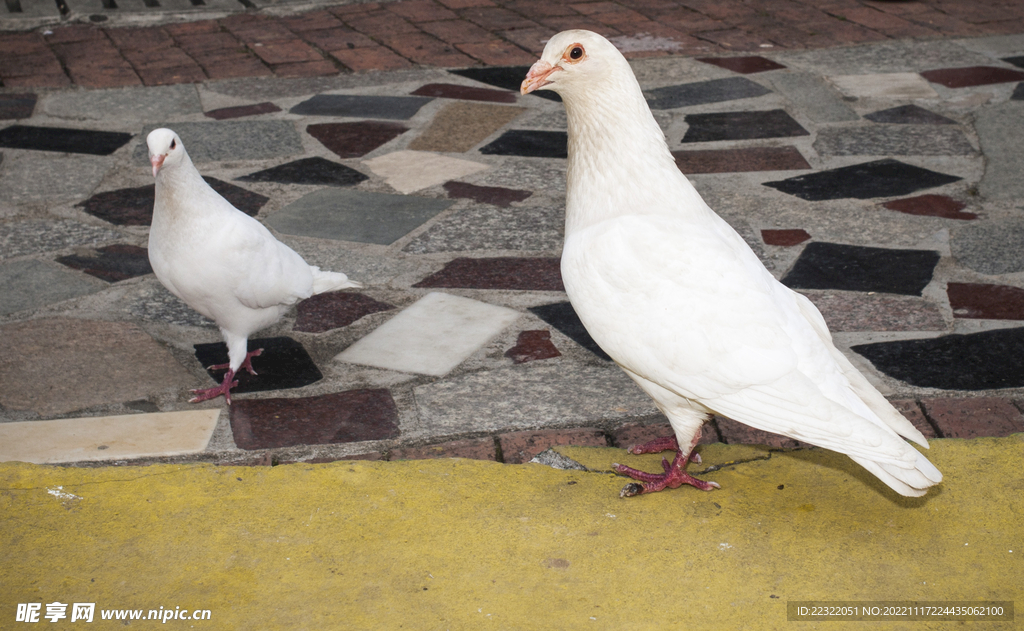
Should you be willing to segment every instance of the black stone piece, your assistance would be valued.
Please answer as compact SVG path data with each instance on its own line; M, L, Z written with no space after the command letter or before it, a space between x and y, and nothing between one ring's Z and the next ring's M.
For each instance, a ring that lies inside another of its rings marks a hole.
M153 272L148 259L148 252L145 248L124 244L117 244L94 249L92 256L85 254L78 254L60 257L56 260L60 263L111 283L149 274Z
M587 331L569 302L556 303L529 308L529 310L545 322L602 359L608 361L612 360L593 339Z
M240 177L236 178L237 181L257 182L273 182L287 184L327 185L334 186L352 186L369 179L365 174L344 165L330 161L320 157L311 157L298 160Z
M954 334L935 338L894 341L853 346L853 350L868 359L877 369L890 376L914 386L950 390L981 390L1005 388L1018 388L1024 386L1024 328L1012 328L969 334Z
M695 105L727 101L760 96L770 93L770 90L743 77L726 78L658 88L645 91L644 94L651 109L671 109Z
M795 177L784 180L764 183L764 185L809 201L817 201L847 198L864 199L907 195L919 190L941 186L962 179L957 177L906 164L893 159L884 159Z
M898 294L920 296L923 289L929 283L940 256L938 252L926 250L901 250L816 242L807 245L788 274L782 280L783 284L796 289L827 289Z
M878 123L901 124L920 124L943 125L957 124L955 121L913 104L911 104L878 111L865 115L865 119Z
M262 354L251 359L251 363L257 375L252 375L243 369L235 377L240 384L231 393L242 393L302 387L316 382L322 379L322 374L305 349L299 342L287 337L248 339L248 352L263 348ZM196 358L204 367L228 363L228 353L226 343L221 342L194 345ZM219 384L222 380L226 370L208 371L208 374Z
M1011 100L1024 100L1024 82L1018 83L1010 97Z
M1003 58L1002 61L1006 62L1019 67L1024 68L1024 56L1015 56L1013 57Z
M87 213L116 225L151 225L155 195L155 184L140 187L121 189L99 193L78 204ZM202 178L216 191L238 209L254 217L270 198L212 177Z
M529 157L562 158L567 158L567 132L555 131L523 130L508 130L497 139L480 149L481 154L492 155L505 155Z
M716 141L805 136L810 134L786 112L781 109L764 111L746 111L694 114L686 115L686 121L689 126L681 142L688 143Z
M290 108L290 113L306 116L335 116L406 120L412 117L425 105L434 99L428 97L408 96L376 96L319 94Z
M450 73L465 77L474 80L518 93L521 85L531 66L508 66L504 67L471 68L456 70L449 70ZM561 97L556 93L550 90L536 90L530 94L561 103Z
M37 100L37 95L29 93L23 94L0 94L0 120L25 119L32 116Z
M100 155L110 155L131 140L132 134L125 133L64 128L13 125L0 130L0 146L19 149Z

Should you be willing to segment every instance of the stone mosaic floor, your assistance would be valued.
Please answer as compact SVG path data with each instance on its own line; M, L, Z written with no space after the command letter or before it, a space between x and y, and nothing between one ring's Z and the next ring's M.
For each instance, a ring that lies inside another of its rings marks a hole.
M415 456L426 448L516 463L571 435L578 444L623 444L660 434L663 421L651 403L590 339L566 301L558 269L564 208L566 117L558 100L514 93L525 67L495 67L453 71L425 69L300 79L265 78L93 91L62 90L0 94L0 304L0 446L20 442L37 462L174 457L245 463ZM659 57L631 62L678 162L711 206L733 225L784 283L808 295L822 311L840 347L928 436L999 435L1024 430L1024 159L1023 35L910 43L887 42L823 51L784 51L732 57ZM225 353L217 328L166 292L151 274L145 252L153 192L144 138L159 125L175 129L209 183L317 266L345 272L366 288L313 297L249 343L267 351L253 362L259 376L244 375L229 410L222 399L190 406L187 391L220 378L202 368ZM719 418L704 440L797 445ZM63 451L45 443L59 434Z

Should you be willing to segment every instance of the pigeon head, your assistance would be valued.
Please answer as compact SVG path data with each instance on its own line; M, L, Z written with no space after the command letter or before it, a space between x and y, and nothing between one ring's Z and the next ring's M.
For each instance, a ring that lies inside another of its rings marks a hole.
M186 155L185 149L178 135L170 129L160 128L152 131L147 138L150 160L153 170L153 176L156 177L159 171L163 168L181 163Z
M547 43L540 59L531 68L521 86L521 93L525 95L535 90L546 89L559 93L563 98L595 89L602 90L608 87L610 82L621 81L620 77L624 74L632 79L632 72L625 59L613 44L599 34L584 30L568 30L555 35Z

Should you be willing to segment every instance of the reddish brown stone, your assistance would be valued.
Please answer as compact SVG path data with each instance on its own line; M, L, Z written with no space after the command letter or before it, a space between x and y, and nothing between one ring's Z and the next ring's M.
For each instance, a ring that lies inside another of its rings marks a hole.
M927 419L919 403L912 399L900 399L889 401L893 406L919 430L926 439L933 439L938 437L934 428Z
M319 333L347 326L368 314L394 309L393 305L377 301L365 295L338 291L315 295L300 302L297 306L297 318L293 330L304 332Z
M766 229L761 231L762 239L766 245L781 246L785 247L798 245L811 238L811 235L802 229Z
M979 319L1024 320L1024 289L1017 287L991 284L957 283L947 284L947 293L954 318Z
M952 68L924 71L919 74L929 81L950 88L959 88L1018 81L1024 80L1024 72L1005 68L981 66L975 66L964 68Z
M401 448L391 451L389 460L416 460L450 458L463 458L467 459L497 461L497 453L494 439L490 438L459 440L419 447L413 447Z
M657 423L653 424L627 424L612 432L612 446L626 449L632 446L644 444L660 438L674 436L674 431L669 423ZM713 421L703 426L701 435L698 445L720 442L717 429Z
M514 432L500 435L498 439L504 462L510 464L521 464L529 461L538 454L554 446L563 446L567 445L603 447L608 446L608 439L604 432L595 428L528 431Z
M550 339L550 330L531 330L520 332L516 345L506 351L505 356L513 359L514 363L518 364L557 357L561 355Z
M422 86L412 93L412 95L455 99L504 103L516 103L516 95L510 91L464 86L455 84L433 83Z
M442 185L450 197L470 199L479 202L507 208L514 202L523 201L532 195L532 191L505 188L480 186L461 182L450 181Z
M772 448L783 449L804 448L812 446L781 435L756 429L728 418L715 416L715 420L724 443L733 444L764 445Z
M307 398L289 399L284 398L233 400L230 411L230 421L236 444L243 449L251 450L303 445L356 442L394 438L399 435L397 407L387 389L361 389Z
M1019 432L1024 432L1024 417L1010 400L996 397L966 398L939 398L923 399L921 402L926 412L944 438L1004 437Z
M480 259L468 258L457 258L445 265L443 269L427 277L412 287L420 288L455 288L504 289L530 291L564 291L560 271L560 258L539 258L497 257Z
M803 170L811 168L800 152L795 147L786 146L784 147L755 147L717 150L697 150L677 151L671 152L680 170L686 174L791 170Z
M342 158L360 157L395 138L409 129L400 123L373 121L363 121L348 123L330 123L316 124L307 126L306 131L327 148Z
M928 194L919 196L891 201L882 204L885 208L913 215L931 216L951 219L972 220L977 218L977 214L960 211L966 207L965 203L943 195Z
M279 107L269 101L252 105L228 107L221 108L205 112L205 116L218 120L232 119L236 118L259 115L281 111Z
M718 66L742 74L749 74L772 70L785 68L785 66L760 56L743 56L741 57L729 57L699 58L698 61Z

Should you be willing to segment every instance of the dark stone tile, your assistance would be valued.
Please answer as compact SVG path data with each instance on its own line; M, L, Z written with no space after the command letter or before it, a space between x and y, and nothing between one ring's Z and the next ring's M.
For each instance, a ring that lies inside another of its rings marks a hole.
M740 57L699 58L696 60L709 64L715 65L742 74L749 74L778 69L782 69L786 67L771 60L758 56L746 56Z
M369 179L369 176L347 166L318 157L311 157L294 161L244 176L235 179L239 181L256 182L274 182L286 184L325 185L336 186L352 186Z
M505 132L497 139L480 149L480 153L487 155L504 155L530 157L557 158L567 158L567 132L557 131L525 130L510 130Z
M905 340L853 346L852 350L867 358L879 370L889 376L914 386L952 390L977 390L1024 387L1024 328L1012 328L963 335L957 334L925 339Z
M126 244L117 244L99 248L87 254L78 254L60 257L56 260L60 263L111 283L152 273L147 250L143 248Z
M943 125L956 125L956 121L932 112L914 104L910 104L878 111L865 115L865 119L878 123L897 124L920 124Z
M1011 100L1024 100L1024 82L1017 84L1011 96Z
M205 112L205 116L218 120L222 120L245 117L277 112L281 111L279 107L269 101L256 104L221 108Z
M766 245L781 246L787 247L797 245L811 238L811 235L802 229L766 229L761 231L762 239Z
M967 204L946 196L930 194L896 200L881 204L888 209L914 215L931 216L943 218L965 220L972 220L978 218L975 213L961 212Z
M611 361L611 357L600 348L587 331L569 302L556 303L529 308L529 310L542 320L597 356L607 361Z
M456 288L499 289L533 291L564 291L560 273L560 258L538 258L496 257L494 258L457 258L446 264L443 269L425 278L412 286L419 288Z
M1024 320L1024 289L1016 287L990 284L956 283L947 284L947 293L954 318L981 319Z
M303 445L347 443L394 438L400 434L397 408L388 389L362 389L305 398L285 398L234 400L230 408L230 420L235 442L240 448L251 450Z
M298 303L297 308L297 317L293 330L302 332L319 333L347 326L366 315L396 308L392 305L377 301L362 294L337 291L315 295Z
M926 71L919 74L929 81L950 88L959 88L1024 80L1024 72L1005 68L982 66L975 66L963 68L951 68Z
M327 148L342 158L351 158L363 156L404 133L409 128L399 123L393 123L374 121L363 121L361 122L312 124L306 127L307 132Z
M784 147L750 147L733 149L676 151L671 152L680 170L686 174L743 172L786 170L802 170L811 168L800 152L794 146Z
M550 331L546 330L521 331L514 346L506 351L505 356L511 358L517 364L557 357L561 354L551 341Z
M477 202L508 208L514 202L523 201L532 195L532 191L493 187L481 186L455 181L450 181L445 183L443 187L451 198L458 198L471 199Z
M32 116L37 100L37 95L29 93L24 94L0 94L0 120L25 119Z
M448 70L453 74L465 77L483 83L518 93L522 82L525 78L529 70L530 66L507 66L501 67L470 68L458 70ZM530 94L545 99L560 102L561 98L554 92L550 90L538 90Z
M1019 67L1024 68L1024 56L1016 56L1014 57L1003 58L1002 61L1006 62Z
M116 132L99 131L52 127L41 127L13 125L0 130L0 147L45 151L88 154L93 155L110 155L125 144L132 138L132 134Z
M288 337L248 339L248 352L262 347L264 353L251 359L252 368L259 374L254 376L243 370L236 375L239 384L231 393L243 393L303 387L321 380L323 375L300 343ZM226 344L222 342L194 345L196 359L204 366L228 363L228 354ZM211 371L207 373L219 384L222 380L225 370Z
M430 97L503 103L516 103L516 94L509 91L470 87L456 84L438 83L433 83L422 86L412 93L412 95Z
M682 140L683 143L787 137L805 136L810 134L787 113L781 109L762 111L746 111L694 114L686 115L686 121L689 126Z
M928 398L921 401L929 417L932 417L943 438L952 438L969 439L981 437L1005 437L1015 433L1024 432L1024 417L1009 399L997 397L979 397L977 398Z
M923 289L931 280L933 271L940 258L939 252L923 250L900 250L815 242L806 246L791 270L781 282L794 289L831 289L866 292L877 292L920 296Z
M883 159L776 181L763 183L765 185L809 201L817 201L847 198L864 199L905 195L924 189L936 187L955 182L961 178L906 164L893 159Z
M117 225L151 225L152 213L155 196L155 184L140 187L121 189L99 193L78 204L87 213ZM255 216L269 198L214 178L204 176L204 180L235 207L251 216Z
M434 99L423 97L340 95L320 94L300 103L289 110L293 114L308 116L364 117L369 118L399 120L407 120L413 116L425 105Z
M771 91L756 83L742 77L727 78L652 89L644 92L650 109L671 109L689 106L755 97L770 93Z

